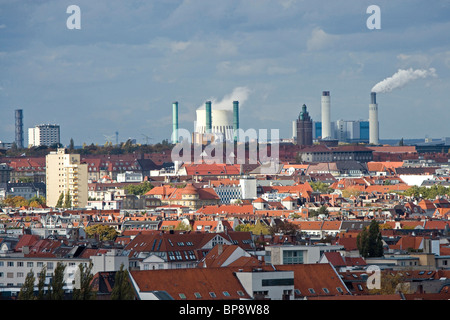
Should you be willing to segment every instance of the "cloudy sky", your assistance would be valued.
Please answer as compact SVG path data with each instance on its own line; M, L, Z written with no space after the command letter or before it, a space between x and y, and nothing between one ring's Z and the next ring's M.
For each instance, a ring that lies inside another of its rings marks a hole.
M193 131L196 109L207 100L241 100L240 121L242 129L280 129L280 137L291 138L291 122L297 117L302 105L306 104L313 120L320 121L320 97L323 90L331 92L331 120L367 120L371 89L384 79L392 76L400 69L434 70L433 76L418 78L388 92L378 94L380 139L421 138L440 138L450 136L450 80L450 0L423 1L347 0L324 1L290 0L53 0L0 0L0 140L6 142L14 141L14 109L23 109L26 145L28 128L43 123L60 124L62 144L67 145L72 137L77 145L95 143L102 144L118 130L120 142L132 137L139 143L155 143L171 137L171 102L179 101L180 127ZM370 16L365 10L373 3L381 8L381 30L370 30L365 23ZM81 30L68 30L66 22L70 15L66 11L71 4L81 8Z

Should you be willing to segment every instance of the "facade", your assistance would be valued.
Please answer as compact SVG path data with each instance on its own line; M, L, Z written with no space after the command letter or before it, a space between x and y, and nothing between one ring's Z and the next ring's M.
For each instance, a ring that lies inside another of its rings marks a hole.
M302 264L312 264L319 263L319 262L324 252L334 252L338 251L343 250L344 247L340 245L294 245L290 246L266 246L266 252L265 259L266 263L274 265Z
M0 183L6 183L10 181L11 174L11 170L13 170L5 163L1 163L0 166Z
M88 175L87 164L81 163L79 154L67 154L64 148L60 148L55 152L49 153L46 157L46 184L47 206L54 207L56 205L61 193L67 194L67 192L70 194L72 202L72 206L76 208L81 208L86 207L88 198Z
M11 196L20 196L28 200L32 198L41 196L45 197L46 188L44 183L7 183L5 184L0 184L0 189L4 189L4 197Z
M66 265L65 274L66 285L65 288L69 290L73 289L73 282L80 263L86 266L89 265L89 258L72 258L26 257L18 255L19 256L4 256L0 257L0 293L9 292L17 295L25 281L27 275L31 270L35 275L35 285L37 286L39 280L37 275L42 271L44 266L46 269L46 283L48 285L58 262Z
M303 145L308 146L312 145L313 141L312 136L313 127L312 124L312 120L308 113L306 105L304 104L296 122L296 143L299 145Z
M333 148L321 145L312 146L301 149L299 152L300 159L305 162L315 162L350 161L369 162L373 160L373 152L371 149L361 146L354 146L350 145L346 146L341 146Z
M336 121L331 122L330 128L331 133L330 139L335 139L341 142L361 142L365 143L369 142L369 121L361 120L345 120L341 119ZM322 135L322 122L313 122L313 139L319 139Z
M43 125L38 125L33 128L29 128L28 133L28 147L49 146L60 143L60 126L55 124L56 125L48 124L41 124Z

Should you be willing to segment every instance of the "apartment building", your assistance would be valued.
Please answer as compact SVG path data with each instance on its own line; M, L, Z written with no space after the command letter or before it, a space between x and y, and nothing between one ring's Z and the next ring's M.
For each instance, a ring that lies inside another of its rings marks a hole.
M81 163L79 154L67 154L64 148L58 148L57 151L50 152L46 157L46 185L47 205L53 207L56 205L61 193L70 194L73 208L83 208L87 206L88 194L88 175L87 164Z
M41 124L43 125L38 125L33 128L28 129L28 147L41 146L50 146L54 144L60 144L60 125L45 124Z

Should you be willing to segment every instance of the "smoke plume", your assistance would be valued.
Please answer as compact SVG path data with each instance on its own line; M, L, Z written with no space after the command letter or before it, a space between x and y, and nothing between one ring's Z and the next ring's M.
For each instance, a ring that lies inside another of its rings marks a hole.
M217 110L232 110L233 108L233 101L239 101L239 106L241 107L243 103L247 100L250 93L250 90L246 87L236 87L231 93L223 97L222 100L218 101L218 100L214 98L210 99L213 108ZM205 108L204 104L197 109L203 109Z
M390 92L396 88L400 88L404 86L409 82L421 78L425 78L430 76L434 77L436 76L435 69L431 68L427 70L421 69L414 70L411 68L406 70L400 69L399 68L398 72L376 84L372 89L371 92L380 93Z

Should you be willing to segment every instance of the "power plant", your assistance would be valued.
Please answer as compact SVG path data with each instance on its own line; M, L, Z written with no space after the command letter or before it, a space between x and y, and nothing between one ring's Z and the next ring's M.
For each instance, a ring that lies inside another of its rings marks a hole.
M214 141L230 141L235 142L239 141L239 101L233 101L229 109L213 109L211 101L205 101L205 108L200 108L196 110L196 120L194 126L194 132L192 135L192 139L195 143L202 144ZM178 131L178 102L172 102L172 143L175 144L179 142Z
M212 141L237 141L237 132L239 128L239 106L237 101L233 101L233 108L229 110L227 109L212 109L211 101L207 101L204 109L196 109L196 116L195 133L194 141L198 143L205 140ZM208 134L212 137L207 137Z
M378 112L378 105L376 102L376 94L375 92L371 92L371 102L369 105L369 143L375 145L379 144L379 131Z

